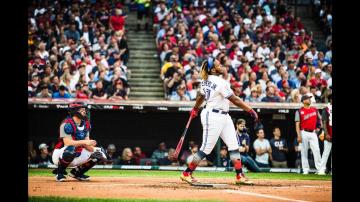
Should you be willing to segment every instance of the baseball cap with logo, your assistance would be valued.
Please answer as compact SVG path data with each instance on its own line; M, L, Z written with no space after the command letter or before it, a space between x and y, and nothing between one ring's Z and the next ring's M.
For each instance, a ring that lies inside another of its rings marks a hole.
M41 143L43 144L40 144L38 148L40 149L38 150L41 150L45 148L49 148L48 147L46 143Z
M305 101L304 100L312 98L312 96L310 95L306 95L308 94L304 95L301 97L301 102Z

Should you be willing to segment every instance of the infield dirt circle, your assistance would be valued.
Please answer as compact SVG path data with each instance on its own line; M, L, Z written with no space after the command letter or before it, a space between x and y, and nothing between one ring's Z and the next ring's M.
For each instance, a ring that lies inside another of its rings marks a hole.
M56 182L54 177L43 177L36 176L28 178L28 190L29 196L50 196L73 197L100 198L124 198L147 199L169 199L176 200L207 199L223 201L249 201L253 202L266 201L331 201L332 186L331 181L311 180L254 180L255 186L240 186L234 185L227 179L201 178L202 183L216 183L227 184L226 187L213 188L199 187L193 187L183 182L178 178L163 178L145 177L141 178L127 177L92 177L91 181L85 182L80 182L72 178L68 177L66 182Z

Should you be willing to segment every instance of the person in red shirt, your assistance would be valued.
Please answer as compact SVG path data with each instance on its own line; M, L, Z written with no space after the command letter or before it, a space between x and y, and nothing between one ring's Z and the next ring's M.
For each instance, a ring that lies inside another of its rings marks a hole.
M89 90L88 85L87 83L84 83L80 85L80 89L81 90L77 91L76 96L76 98L83 99L89 99L91 91Z
M122 10L118 8L116 8L115 11L115 15L112 15L109 20L109 27L114 31L124 31L125 20L127 16L123 16L122 14Z
M315 77L311 79L310 80L311 86L316 87L318 87L322 89L325 87L327 87L327 81L323 79L321 75L322 75L322 71L320 69L316 69L315 72Z
M332 97L331 93L328 97L329 102L327 106L323 109L323 113L322 113L324 129L325 136L324 145L324 150L322 155L320 171L317 173L320 175L325 175L326 167L328 159L332 146Z
M315 166L318 172L320 170L321 158L319 144L318 137L315 131L318 131L321 127L321 119L320 115L318 111L315 107L311 107L311 100L312 96L306 95L302 96L301 100L304 105L296 112L295 117L297 137L299 144L301 143L301 160L302 164L303 174L308 174L309 172L308 151L309 145L314 157Z
M136 165L140 165L141 158L142 159L143 159L147 158L145 154L141 151L141 148L137 146L138 147L135 147L133 151L134 151L133 154L133 158L135 159Z

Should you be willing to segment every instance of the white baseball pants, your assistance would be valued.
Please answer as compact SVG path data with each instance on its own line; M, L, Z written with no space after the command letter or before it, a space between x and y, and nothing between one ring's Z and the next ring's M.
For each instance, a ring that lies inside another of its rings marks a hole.
M322 155L320 168L320 172L325 172L326 170L326 166L328 159L332 146L332 142L330 142L326 140L324 140L324 150Z
M80 156L74 158L74 159L69 165L69 167L73 167L84 164L84 163L88 162L90 157L93 152L91 152L83 148L81 153ZM62 157L64 151L66 147L67 146L65 146L60 149L54 149L52 157L53 163L56 165L58 165L59 161L59 158ZM100 150L100 148L98 147L94 147L94 152L98 150L99 152ZM104 158L106 158L105 154L103 153Z
M206 154L210 154L218 140L219 136L221 137L224 142L227 146L229 151L234 150L238 150L239 148L237 141L235 128L231 118L229 114L224 114L213 112L212 109L208 109L204 108L201 113L201 121L203 129L203 138L202 145L200 149L202 151Z
M316 166L317 171L319 171L321 163L321 158L319 144L318 137L315 132L308 132L303 130L301 131L302 139L301 158L303 171L305 172L309 172L308 153L309 145L314 157L315 168Z

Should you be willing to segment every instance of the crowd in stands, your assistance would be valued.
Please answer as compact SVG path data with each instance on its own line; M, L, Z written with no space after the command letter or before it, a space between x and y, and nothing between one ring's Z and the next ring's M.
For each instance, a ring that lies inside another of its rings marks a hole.
M331 40L332 30L332 0L314 0L313 9L313 14L324 35L327 37L326 43L328 46L329 40Z
M196 91L199 87L200 78L199 74L202 61L210 56L217 58L224 56L222 63L228 70L222 77L229 81L236 95L249 102L299 102L302 95L313 93L313 102L327 102L327 96L332 90L331 5L319 5L319 14L321 18L322 26L328 36L326 50L319 50L314 42L312 32L304 26L299 16L295 17L294 8L290 6L283 0L274 1L262 0L241 0L237 1L199 0L192 1L178 0L160 0L153 4L154 28L156 35L156 43L161 66L160 77L163 81L165 100L195 100Z
M45 98L65 98L127 100L130 92L130 87L128 83L128 78L130 71L126 65L129 59L129 50L126 38L125 23L127 15L123 13L122 6L123 5L114 0L105 1L85 0L73 1L41 0L37 1L32 0L28 8L28 97Z

